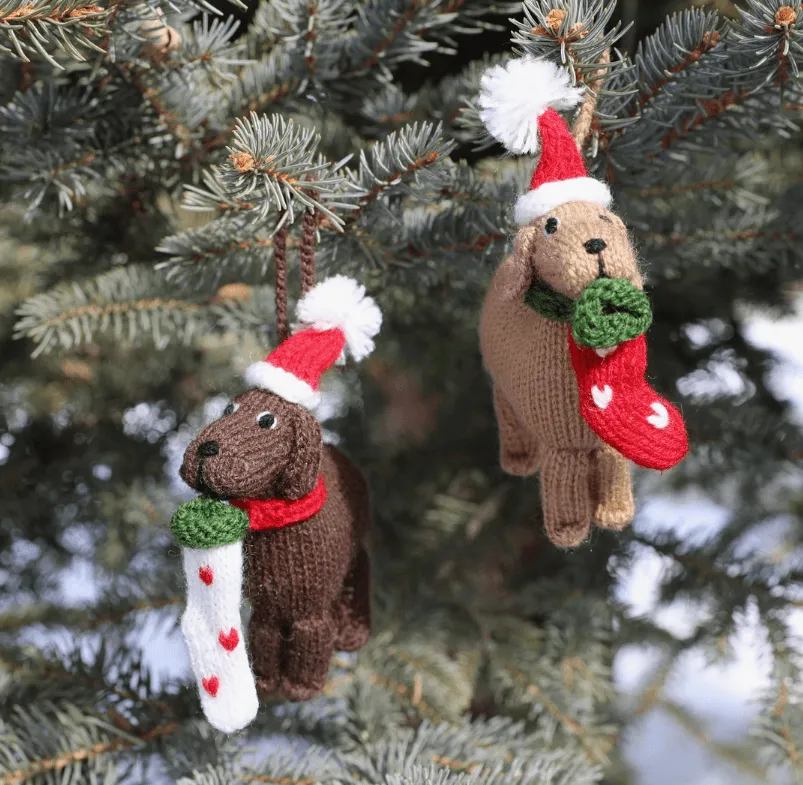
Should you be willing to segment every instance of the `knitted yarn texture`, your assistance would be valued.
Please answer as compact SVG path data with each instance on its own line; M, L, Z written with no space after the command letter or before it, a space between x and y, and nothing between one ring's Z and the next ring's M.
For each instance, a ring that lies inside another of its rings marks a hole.
M646 332L652 323L652 310L648 297L626 279L599 278L584 289L574 308L572 333L576 342L583 346L594 348L604 348L613 347L637 337Z
M658 470L666 470L681 461L688 452L688 442L685 428L681 414L670 402L658 395L645 381L647 361L646 338L642 335L621 345L612 352L602 357L595 351L578 345L571 336L569 342L572 362L578 382L582 416L598 436L622 455L642 467Z
M334 276L309 290L298 303L297 311L300 322L307 327L281 343L265 360L250 365L245 375L249 384L276 393L289 401L314 410L320 399L319 378L340 359L346 351L358 362L374 350L374 338L380 328L382 319L380 311L373 299L367 296L363 286L345 276Z
M636 258L624 222L608 209L612 197L606 185L588 176L581 153L559 111L578 104L583 91L572 86L565 68L527 56L491 67L481 79L480 114L490 133L514 152L541 152L528 192L517 199L514 212L519 228L512 253L501 266L485 299L480 323L480 342L484 361L492 378L503 469L525 477L540 469L542 504L546 534L560 547L576 546L588 537L592 521L604 528L621 529L632 520L634 509L628 457L653 468L668 468L687 454L686 433L680 413L650 388L646 381L646 344L643 335L653 319Z
M513 299L508 293L515 290L521 260L512 255L501 265L486 296L480 323L480 343L485 364L492 377L494 402L499 430L501 466L512 475L529 476L540 470L542 507L546 534L559 547L576 547L588 537L592 521L604 528L621 529L631 521L634 513L629 463L604 443L589 427L581 413L578 386L568 351L568 325L545 318L528 306L520 294Z
M370 637L370 567L365 541L370 525L368 490L360 470L335 448L323 446L321 472L326 481L327 499L320 511L305 521L275 529L250 531L246 541L249 563L248 592L252 607L252 616L249 628L249 646L260 693L280 695L289 700L306 700L318 695L325 685L332 653L337 649L351 651L361 648Z
M543 317L555 321L572 323L574 339L581 345L594 348L608 348L632 339L646 332L652 322L652 313L649 300L643 292L624 279L601 278L590 284L576 301L556 291L545 282L535 278L523 297L527 304Z
M556 291L543 281L535 278L524 295L524 302L546 319L561 322L570 322L574 319L575 303L570 298Z
M326 501L327 495L324 477L320 476L312 491L298 499L233 499L230 504L246 513L250 529L255 531L280 528L307 520L320 511Z
M370 352L382 318L377 306L358 283L338 276L310 289L299 303L298 314L305 326L250 369L249 378L260 386L233 398L219 419L207 425L187 447L180 473L186 484L208 497L183 505L174 517L173 530L184 547L189 602L182 625L199 687L203 709L212 724L230 733L254 717L256 694L302 701L316 696L324 686L334 648L353 651L365 645L370 635L370 567L365 540L370 526L369 493L360 471L336 449L323 446L321 426L307 407L316 399L320 377L346 350L358 360ZM255 670L252 677L239 624L240 589L242 552L239 540L247 529L248 593L253 608L247 636ZM229 580L221 587L217 574L222 569ZM229 699L241 700L240 708L229 707Z
M255 684L246 653L240 615L243 558L242 543L238 541L210 548L182 548L183 565L187 588L186 608L181 621L181 630L189 652L191 666L196 679L203 712L212 726L226 733L232 733L243 728L253 720L258 710L258 701ZM202 500L223 506L220 502Z
M191 548L210 548L242 541L249 526L248 516L240 510L213 499L199 497L181 505L171 519L171 529L177 541L183 546Z
M333 649L356 650L366 643L370 634L370 575L365 540L370 524L368 489L359 470L336 449L323 445L320 424L305 408L263 390L252 390L234 398L227 414L206 426L186 450L181 475L192 487L232 499L227 509L252 516L245 544L248 557L248 593L252 608L248 637L258 691L264 695L279 695L290 700L306 700L317 695L324 686ZM270 427L261 426L270 415Z

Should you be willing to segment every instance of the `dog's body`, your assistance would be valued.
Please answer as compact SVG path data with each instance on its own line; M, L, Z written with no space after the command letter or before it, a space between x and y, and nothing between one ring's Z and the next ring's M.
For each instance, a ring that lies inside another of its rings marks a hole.
M513 252L499 268L486 297L481 317L480 338L484 362L493 380L494 400L499 430L502 467L509 473L525 477L540 470L546 531L555 543L565 547L575 546L587 538L592 520L604 528L622 529L634 515L629 462L602 441L590 428L580 413L578 386L568 350L568 325L543 318L524 302L524 294L536 276L564 295L574 300L598 276L625 278L641 289L642 281L623 222L611 212L593 204L573 203L558 207L550 213L558 228L552 234L545 233L545 218L520 229ZM589 254L584 247L590 238L604 238L606 251L598 256Z
M321 469L327 489L327 500L322 510L304 522L274 530L250 532L247 539L248 567L248 592L252 607L249 640L258 687L264 694L280 690L290 700L304 700L319 692L325 680L333 650L355 651L367 642L370 631L369 563L363 540L369 526L367 485L357 467L335 448L325 446Z
M258 688L263 695L280 692L289 700L305 700L317 694L324 686L333 649L353 651L365 644L370 634L369 562L364 540L370 524L368 490L360 471L340 452L322 444L320 425L308 411L267 391L253 390L236 397L223 417L207 426L187 448L181 471L182 479L198 491L217 498L298 501L312 492L322 475L326 489L326 500L320 510L307 519L278 528L252 531L247 535L248 571L248 593L253 607L249 629L249 646Z

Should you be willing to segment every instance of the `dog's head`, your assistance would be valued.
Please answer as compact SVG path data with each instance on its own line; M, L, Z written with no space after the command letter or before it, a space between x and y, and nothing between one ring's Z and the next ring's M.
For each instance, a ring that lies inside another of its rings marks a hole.
M577 299L588 286L598 279L627 279L634 287L641 288L642 279L625 223L614 212L589 202L569 202L558 207L519 230L513 254L517 275L508 294L513 300L522 297L535 277L541 279L553 289L572 299Z
M651 323L651 308L649 300L642 290L643 280L638 267L636 254L623 221L613 212L593 202L572 201L559 206L519 230L511 260L511 272L501 296L522 302L533 285L550 290L573 303L574 337L580 344L595 348L609 347L642 334Z
M320 425L313 415L300 406L289 402L272 393L255 389L237 396L227 405L221 418L207 425L190 444L185 453L180 475L189 486L200 493L218 498L297 499L312 491L319 475L322 455L322 435Z

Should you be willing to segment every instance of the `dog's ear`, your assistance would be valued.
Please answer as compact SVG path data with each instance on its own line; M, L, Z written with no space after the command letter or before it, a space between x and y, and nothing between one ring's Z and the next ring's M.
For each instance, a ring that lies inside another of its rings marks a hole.
M314 417L300 408L293 418L293 424L295 439L288 462L279 479L278 496L289 499L299 499L313 490L320 474L323 448L321 426Z
M532 282L534 267L533 258L535 251L535 240L538 235L538 229L532 226L526 226L519 230L515 238L513 251L504 264L505 269L505 276L499 282L499 293L503 299L514 301L521 301Z

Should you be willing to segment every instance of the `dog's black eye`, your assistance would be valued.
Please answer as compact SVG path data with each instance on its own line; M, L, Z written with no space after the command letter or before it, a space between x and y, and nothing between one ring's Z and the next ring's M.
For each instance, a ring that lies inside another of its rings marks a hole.
M553 234L557 231L560 222L558 218L554 217L549 217L545 223L544 229L544 233L548 236Z
M272 429L276 427L276 418L273 413L267 412L261 412L257 417L257 422L260 428L268 429Z
M223 410L223 416L228 416L236 412L239 408L239 404L233 403L230 402Z

